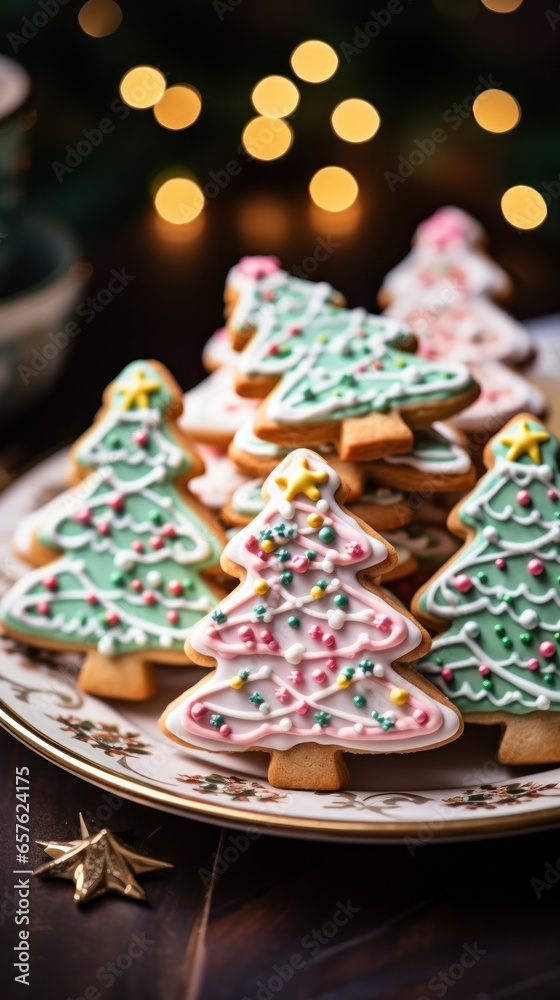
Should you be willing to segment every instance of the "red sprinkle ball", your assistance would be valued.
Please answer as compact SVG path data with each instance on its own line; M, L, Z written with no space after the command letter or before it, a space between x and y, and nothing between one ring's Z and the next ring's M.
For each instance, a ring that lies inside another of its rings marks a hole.
M543 573L544 568L543 563L538 559L532 559L528 562L527 567L530 573L534 576L537 576Z
M458 591L465 593L472 589L473 583L471 577L466 574L459 574L455 579L455 586Z
M150 435L148 431L144 429L140 429L133 432L132 439L134 443L143 447L148 444Z
M527 506L531 504L532 500L530 493L526 490L519 490L516 495L516 499L518 503L522 506Z

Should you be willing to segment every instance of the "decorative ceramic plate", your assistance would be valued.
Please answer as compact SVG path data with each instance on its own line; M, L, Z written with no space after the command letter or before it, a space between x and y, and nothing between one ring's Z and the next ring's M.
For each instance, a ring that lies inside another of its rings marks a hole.
M43 756L91 782L143 803L202 820L287 835L340 840L388 841L402 838L411 851L436 839L482 837L560 824L560 767L545 769L508 769L495 762L498 732L494 727L469 727L458 741L437 750L405 755L347 755L352 778L346 791L326 793L276 790L266 783L266 755L258 753L218 754L185 750L164 738L156 724L162 708L202 673L195 668L159 667L160 690L156 698L146 703L107 702L84 694L75 683L80 656L27 649L8 639L0 639L0 721L12 733ZM3 591L26 569L10 552L9 541L20 518L49 500L63 489L64 455L56 455L27 474L5 492L0 507L0 585Z

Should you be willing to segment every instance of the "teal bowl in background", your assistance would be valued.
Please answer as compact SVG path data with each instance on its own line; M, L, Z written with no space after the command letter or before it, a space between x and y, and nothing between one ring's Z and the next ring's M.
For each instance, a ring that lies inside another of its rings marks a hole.
M21 222L18 251L3 275L3 293L0 297L0 422L32 405L52 387L79 332L79 324L72 321L72 313L81 296L91 272L91 267L79 261L77 244L63 228L47 220L24 215Z

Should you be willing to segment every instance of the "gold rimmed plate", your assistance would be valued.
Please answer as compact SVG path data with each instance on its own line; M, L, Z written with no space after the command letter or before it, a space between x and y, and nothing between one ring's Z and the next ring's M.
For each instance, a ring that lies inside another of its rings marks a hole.
M387 841L404 840L413 848L435 840L492 836L560 825L560 768L505 768L495 760L499 732L492 727L468 727L459 741L436 750L404 755L348 755L351 776L348 788L338 792L282 791L271 787L266 780L267 755L261 753L215 754L183 749L163 736L156 723L163 707L202 674L195 668L157 667L160 687L157 697L145 703L107 701L87 695L75 684L81 658L77 654L29 649L6 638L0 640L0 722L22 742L63 768L99 786L145 804L206 821L290 836L339 840ZM10 552L10 538L22 515L37 508L63 488L64 455L57 455L41 463L5 491L1 503L0 556L4 589L26 569Z

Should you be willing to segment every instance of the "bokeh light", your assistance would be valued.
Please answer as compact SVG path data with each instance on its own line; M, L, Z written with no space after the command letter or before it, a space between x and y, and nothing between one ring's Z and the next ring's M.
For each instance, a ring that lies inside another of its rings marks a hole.
M120 6L113 0L87 0L78 13L78 19L80 26L85 33L95 38L106 37L115 31L121 24L123 15Z
M509 13L518 9L524 0L480 0L486 8L494 12L501 13Z
M160 216L167 221L177 225L183 225L191 222L199 216L204 206L205 200L203 192L197 183L190 178L182 177L172 177L165 181L158 187L154 199L155 208Z
M507 92L499 89L488 89L478 95L473 104L473 115L479 126L492 133L504 133L509 131L517 125L521 116L521 109L515 98Z
M261 160L272 160L283 156L289 149L293 141L293 133L289 125L281 119L268 116L259 116L249 121L243 130L242 139L243 144L249 155Z
M141 109L153 107L163 96L166 86L165 78L161 72L153 66L141 65L133 68L126 73L121 80L119 89L123 101L132 108Z
M321 83L331 78L335 73L339 64L339 59L335 50L325 42L318 40L308 40L297 46L290 58L291 65L295 75L307 82L314 83Z
M180 130L188 127L194 123L200 115L202 104L200 93L193 87L182 83L168 88L154 107L154 115L159 124L171 130Z
M380 117L375 107L370 103L364 100L356 98L349 98L339 103L332 112L331 119L332 128L339 137L348 142L359 143L367 141L375 135L380 125Z
M502 212L507 222L518 229L528 230L536 228L544 222L547 216L547 208L546 203L542 195L532 187L524 185L517 185L508 189L503 195L501 201Z
M348 209L356 200L359 190L357 182L351 173L346 169L336 166L328 166L317 171L311 180L309 187L311 197L317 206L331 212L339 212Z
M287 78L279 75L271 75L260 80L255 86L251 95L251 100L255 109L259 114L275 118L283 118L292 113L299 104L300 96L299 91L295 84Z

